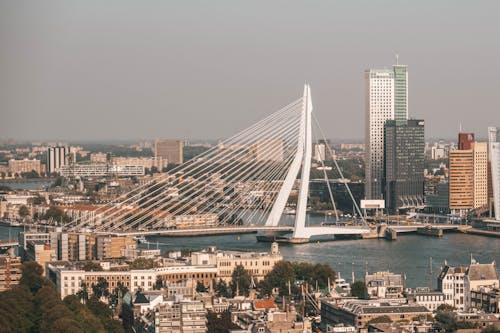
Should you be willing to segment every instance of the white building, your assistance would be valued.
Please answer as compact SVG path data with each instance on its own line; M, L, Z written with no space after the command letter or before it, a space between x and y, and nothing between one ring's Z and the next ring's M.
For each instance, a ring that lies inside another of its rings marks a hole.
M491 177L493 193L493 203L495 214L495 219L500 221L500 128L494 127L488 127L489 149L489 157L491 165Z
M365 161L366 165L365 176L366 181L365 190L365 197L368 199L382 199L382 180L384 165L384 126L386 121L394 118L394 89L395 85L394 74L394 70L381 69L370 69L365 72L365 129L366 151Z
M56 172L58 172L61 167L65 165L69 164L70 158L75 163L75 156L72 152L71 147L66 147L59 146L55 147L49 147L47 153L47 173L50 174Z
M80 164L78 165L65 165L60 167L60 172L62 176L67 177L100 177L114 175L123 177L130 176L142 176L145 174L145 170L144 166L140 165L118 165L96 164Z
M441 271L438 277L438 290L444 294L444 303L454 307L459 310L464 311L465 300L464 280L467 269L467 267L463 266L453 267L449 266L445 260L444 266Z

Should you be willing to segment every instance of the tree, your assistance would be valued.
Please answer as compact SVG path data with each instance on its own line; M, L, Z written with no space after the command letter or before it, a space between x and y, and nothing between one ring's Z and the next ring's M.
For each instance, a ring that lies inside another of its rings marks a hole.
M207 315L207 326L208 332L215 333L225 333L232 329L240 328L230 320L231 319L229 311L225 311L221 313L216 313L208 310Z
M362 281L356 281L351 284L351 295L358 298L363 299L367 297L367 289L364 282Z
M156 290L161 290L163 286L163 282L162 278L158 276L157 278L153 289Z
M53 206L51 206L47 211L44 216L44 219L48 219L46 220L53 219L54 221L61 222L69 222L70 220L69 216L62 210L60 208Z
M93 294L94 295L99 299L102 297L109 297L109 291L108 286L109 288L109 283L104 278L100 277L99 276L98 281L95 285L92 286Z
M456 309L452 305L446 304L442 304L438 306L437 309L438 312L451 312Z
M196 287L196 292L206 292L207 290L207 289L203 283L204 282L198 281Z
M21 266L22 276L19 283L29 288L32 293L36 293L44 284L45 280L42 276L43 272L43 268L39 264L34 261L27 261Z
M232 274L232 279L230 284L233 295L237 296L242 295L249 296L249 290L251 282L251 278L250 273L241 265L237 265Z
M215 290L216 294L220 297L229 297L232 295L230 295L228 287L225 281L221 279L220 279L217 284L216 283Z
M260 287L262 294L266 295L270 295L274 288L278 288L280 295L284 295L288 294L288 285L294 286L296 279L295 272L291 263L287 261L278 261L274 266L272 270L265 276L264 280L260 283Z
M81 288L76 294L79 300L85 304L88 300L89 296L87 284L83 282L81 284Z
M496 328L496 326L494 325L490 325L492 326L489 326L481 331L481 333L500 333L500 329Z
M457 329L457 324L456 320L454 316L451 312L438 312L435 317L435 319L438 323L439 327L440 327L447 332L455 332Z
M21 205L19 208L18 212L20 217L24 218L25 217L29 215L30 215L30 211L26 205Z

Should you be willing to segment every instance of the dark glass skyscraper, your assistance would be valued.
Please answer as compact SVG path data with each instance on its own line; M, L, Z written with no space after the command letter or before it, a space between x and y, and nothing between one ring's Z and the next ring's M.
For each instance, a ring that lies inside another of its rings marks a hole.
M384 198L386 201L386 208L392 213L396 213L401 209L419 207L423 206L424 200L424 150L425 146L424 127L424 120L412 120L402 121L390 120L385 122L384 139L384 173L383 184Z

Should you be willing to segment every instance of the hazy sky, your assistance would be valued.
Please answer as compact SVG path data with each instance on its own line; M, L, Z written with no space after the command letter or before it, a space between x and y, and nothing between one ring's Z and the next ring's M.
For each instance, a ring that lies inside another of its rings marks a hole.
M311 83L315 112L328 136L335 139L364 138L364 94L363 71L367 68L391 67L396 53L400 54L400 62L409 65L409 110L412 117L426 119L426 137L455 137L461 121L464 129L485 138L487 125L500 125L500 1L420 0L368 1L243 1L239 0L217 1L138 1L115 0L43 1L0 0L0 138L82 140L118 140L164 138L225 138L301 96L304 81Z

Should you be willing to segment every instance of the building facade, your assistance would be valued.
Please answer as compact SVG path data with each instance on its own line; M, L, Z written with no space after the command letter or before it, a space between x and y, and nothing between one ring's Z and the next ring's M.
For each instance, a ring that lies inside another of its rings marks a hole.
M490 164L489 173L490 177L489 178L491 190L489 192L489 197L491 197L493 202L494 216L496 220L500 220L500 128L496 127L489 127L488 131L489 137L489 166Z
M21 270L21 258L19 257L8 255L0 255L0 292L2 292L11 289L13 286L18 285L22 275Z
M365 133L365 183L365 195L366 199L383 199L383 184L382 184L384 165L384 137L385 133L384 128L387 120L393 120L398 124L404 125L408 118L408 73L407 66L398 64L393 66L392 70L382 69L372 69L365 71L365 122L366 126Z
M473 209L474 205L474 154L472 149L467 150L458 150L450 151L449 158L449 190L450 210L464 214L469 210Z
M17 174L28 173L33 171L40 175L41 171L41 167L40 160L33 159L29 159L17 160L12 159L8 161L8 167L9 171L13 174Z
M386 202L386 207L392 212L397 213L400 209L422 207L424 203L424 151L425 147L424 126L424 120L401 120L386 121L384 137L384 175L383 180L384 198Z
M443 268L442 268L437 280L438 286L438 290L444 294L444 303L454 307L459 310L463 311L465 307L465 292L464 281L467 267L463 266L452 267L448 265L446 261L445 262Z
M168 164L183 164L183 142L178 140L173 140L157 139L155 142L154 155L156 158L161 157L162 159L166 159Z
M59 171L59 168L65 165L69 164L71 158L74 162L74 156L75 155L71 156L72 152L70 147L64 146L58 146L56 147L49 147L47 153L47 174L51 174Z
M382 199L382 181L384 162L384 126L386 121L394 118L394 70L379 70L373 69L365 71L365 122L366 126L365 131L366 148L365 153L365 197L368 199Z

